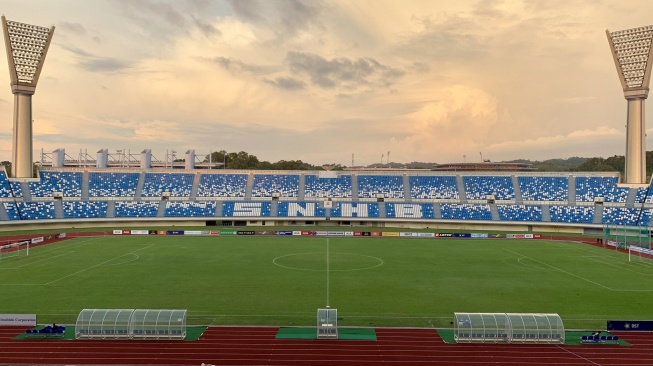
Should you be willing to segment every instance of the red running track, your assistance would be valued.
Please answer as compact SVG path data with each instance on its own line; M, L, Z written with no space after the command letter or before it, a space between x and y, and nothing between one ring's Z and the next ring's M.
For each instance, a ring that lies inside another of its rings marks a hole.
M350 365L369 366L383 363L396 365L653 365L653 333L614 333L632 344L632 347L616 346L495 345L445 344L434 329L376 328L377 341L307 340L275 339L278 327L210 327L198 341L123 341L95 340L76 341L54 340L26 340L18 341L11 339L26 329L18 327L1 327L0 332L0 364L12 364L123 365L127 364L152 365L200 365L204 363L219 365Z

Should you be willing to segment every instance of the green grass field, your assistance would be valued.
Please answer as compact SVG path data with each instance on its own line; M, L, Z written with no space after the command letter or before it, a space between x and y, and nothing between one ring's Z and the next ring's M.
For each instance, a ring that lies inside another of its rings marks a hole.
M651 319L650 305L653 301L653 261L639 258L630 262L625 254L584 244L541 240L498 240L367 238L328 238L329 268L327 273L327 239L320 237L197 237L107 236L75 239L30 249L29 256L0 258L0 313L37 313L40 323L74 323L79 311L86 308L131 308L188 309L188 323L202 325L314 325L316 309L326 305L328 276L330 306L338 309L342 326L389 326L450 327L454 312L550 312L559 313L568 329L605 328L607 319Z

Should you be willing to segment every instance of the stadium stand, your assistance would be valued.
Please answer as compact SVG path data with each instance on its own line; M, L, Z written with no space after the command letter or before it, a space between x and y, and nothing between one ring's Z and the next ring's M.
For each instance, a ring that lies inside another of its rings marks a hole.
M248 176L247 174L202 174L199 183L197 197L245 197Z
M21 220L33 220L50 219L54 219L55 215L54 202L41 202L17 202L16 204L19 216Z
M159 201L116 201L115 204L115 217L122 218L137 218L156 217L158 212L158 208L160 203Z
M358 198L375 198L377 194L384 194L386 198L404 198L405 193L404 192L403 177L401 176L362 175L358 175Z
M279 202L277 210L277 217L326 217L326 209L320 208L318 202Z
M485 204L473 205L475 204L440 204L443 219L472 220L492 220L492 216L490 206Z
M611 224L633 226L648 226L650 222L652 211L652 209L629 208L621 207L604 207L602 222L604 224Z
M3 202L4 207L6 212L7 212L8 218L10 220L21 220L21 218L16 205L15 202Z
M171 197L189 197L194 178L194 174L182 173L145 173L144 183L141 196L146 197L159 197L165 192L169 192Z
M264 201L266 202L224 202L222 212L222 216L227 217L267 217L271 216L271 202Z
M617 187L618 177L594 177L576 176L576 202L593 202L596 197L603 197L606 202L626 202L629 189L625 188Z
M410 176L409 178L411 197L415 199L459 199L459 193L455 176Z
M273 195L278 193L281 197L297 197L299 189L299 175L281 174L255 174L252 191L252 197L272 197Z
M40 182L29 182L30 191L32 196L37 197L52 197L53 192L61 192L64 197L81 197L81 186L82 174L79 172L68 172L46 171L40 171Z
M518 178L519 186L523 201L567 201L569 194L569 181L567 177L547 176L520 176Z
M355 217L362 218L360 217L371 218L379 218L379 208L377 203L355 203L357 202L348 203L340 202L336 204L336 207L332 208L330 214L331 217L349 217L347 218Z
M21 182L14 181L10 181L10 186L14 197L20 198L18 197L23 197L22 187L20 183Z
M140 174L141 173L111 172L89 172L89 197L134 197Z
M594 216L594 206L550 206L549 209L550 210L551 222L570 223L592 223Z
M70 201L66 202L62 202L63 208L64 218L106 218L107 214L108 203L105 201Z
M4 170L0 170L0 197L13 197L12 191L9 182L6 172Z
M305 198L322 198L326 197L335 198L352 198L352 179L351 175L341 175L336 178L320 178L316 175L305 175Z
M477 220L509 223L540 222L544 223L646 225L651 222L653 191L648 188L623 188L617 186L618 176L587 175L561 175L526 173L517 176L499 175L421 173L400 175L350 174L316 174L308 171L302 176L285 172L261 174L211 172L195 173L128 171L93 171L89 172L45 170L40 172L38 181L9 179L5 171L0 170L0 195L6 215L0 211L0 220L7 222L52 219L154 218L269 217L288 218L292 217L341 218L460 220ZM487 195L494 195L497 200L512 201L489 205L484 202L466 203L466 199L484 200ZM141 197L157 197L168 191L174 199L166 202L141 200ZM368 202L380 193L398 202ZM334 208L324 208L325 204L315 199L335 198ZM62 202L48 200L54 192L62 192ZM590 204L597 197L603 197L606 205L598 206ZM267 200L279 192L280 201ZM406 194L410 194L406 203L399 200ZM230 198L245 200L217 201ZM426 200L442 200L437 204ZM413 198L422 202L410 202ZM196 201L196 196L205 199Z
M216 205L215 202L209 201L178 202L167 202L164 214L165 217L211 217L215 216Z
M484 199L489 195L494 195L497 200L515 200L515 193L512 181L512 177L508 176L464 176L463 179L467 199L473 200Z
M542 222L542 210L541 206L531 205L497 205L499 216L501 221L531 221Z
M433 204L419 203L385 203L385 210L386 218L402 218L425 219L432 219L435 217Z

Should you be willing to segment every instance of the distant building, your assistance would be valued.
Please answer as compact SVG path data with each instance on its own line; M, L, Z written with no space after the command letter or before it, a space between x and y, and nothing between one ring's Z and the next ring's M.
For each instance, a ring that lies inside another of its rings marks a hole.
M493 172L500 171L536 171L537 169L532 167L532 164L521 163L485 162L480 163L461 163L439 164L434 167L432 171L489 171Z

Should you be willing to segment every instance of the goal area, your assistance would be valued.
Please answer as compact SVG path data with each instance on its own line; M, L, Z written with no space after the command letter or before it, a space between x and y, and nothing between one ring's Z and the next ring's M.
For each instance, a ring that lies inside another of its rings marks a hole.
M12 258L23 257L30 255L29 254L30 241L23 241L19 242L6 243L0 244L0 261L7 260Z
M621 249L628 250L630 246L645 249L651 249L651 228L647 226L606 225L603 226L603 227L603 245L615 247L617 249Z

